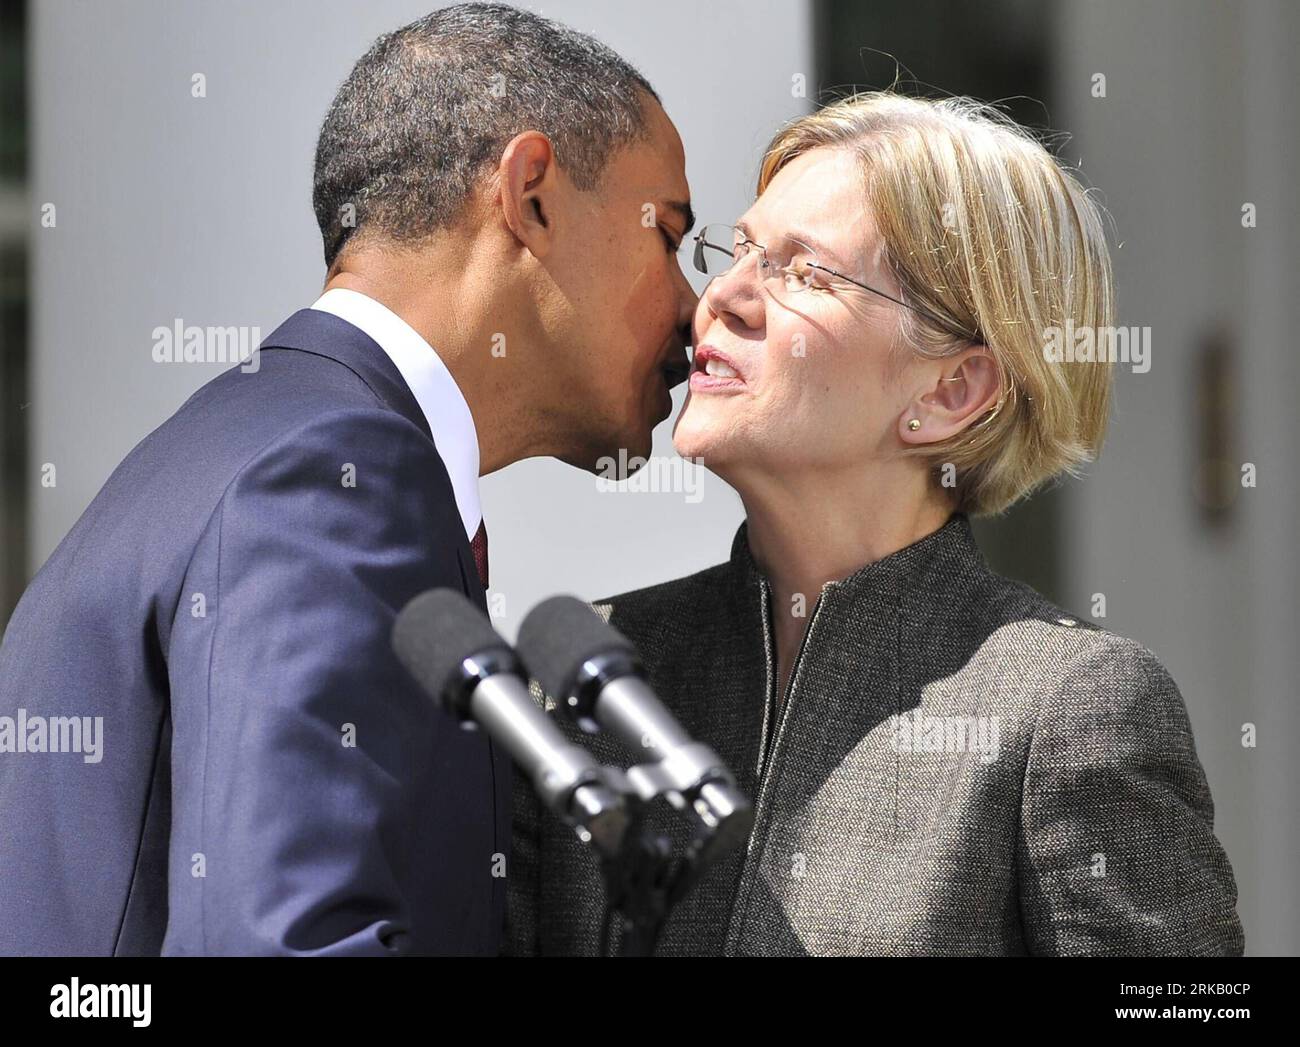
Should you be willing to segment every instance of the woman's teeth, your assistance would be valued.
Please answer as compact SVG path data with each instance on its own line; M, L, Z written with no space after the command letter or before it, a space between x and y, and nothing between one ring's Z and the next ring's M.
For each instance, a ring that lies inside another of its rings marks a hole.
M709 358L705 363L705 373L711 376L727 378L738 378L739 376L737 372L719 359L715 358Z

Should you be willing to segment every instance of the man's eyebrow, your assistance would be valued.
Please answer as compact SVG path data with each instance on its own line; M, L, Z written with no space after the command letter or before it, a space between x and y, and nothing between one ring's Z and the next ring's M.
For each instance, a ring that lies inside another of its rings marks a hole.
M696 216L691 206L688 202L676 201L668 201L665 206L674 211L681 217L684 223L683 238L690 233L696 222Z

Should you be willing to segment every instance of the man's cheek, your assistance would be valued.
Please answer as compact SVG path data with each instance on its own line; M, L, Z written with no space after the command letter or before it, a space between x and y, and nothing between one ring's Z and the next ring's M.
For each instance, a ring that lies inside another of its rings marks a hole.
M632 278L622 314L624 324L631 342L648 353L655 353L669 338L675 326L675 298L671 283L660 265L648 264L640 267Z
M701 293L694 312L692 328L692 334L693 344L698 345L704 338L712 321L705 295Z

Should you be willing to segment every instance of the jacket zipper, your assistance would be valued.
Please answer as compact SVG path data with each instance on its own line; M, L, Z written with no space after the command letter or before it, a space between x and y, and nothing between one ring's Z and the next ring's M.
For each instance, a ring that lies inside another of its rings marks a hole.
M768 748L769 725L775 712L776 684L774 665L770 600L768 583L764 578L761 582L761 601L763 617L766 664L766 687L764 716L760 742L760 751L756 777L758 797L755 803L754 822L743 857L734 904L730 916L724 954L732 956L733 936L736 930L735 922L743 893L745 912L748 908L750 859L762 823L762 816L771 783L768 772L777 753L796 693L800 664L811 637L824 600L824 590L819 596L789 673L787 690L769 753Z
M774 644L770 604L770 592L767 581L763 579L760 584L762 625L765 660L765 688L763 717L760 736L760 747L755 772L755 783L761 788L768 757L767 751L771 721L775 716L775 704L774 695L776 684Z

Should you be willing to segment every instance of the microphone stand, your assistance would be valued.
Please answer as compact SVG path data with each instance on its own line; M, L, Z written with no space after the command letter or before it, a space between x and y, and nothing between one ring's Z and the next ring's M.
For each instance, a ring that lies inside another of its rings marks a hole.
M615 855L601 855L600 866L605 881L606 909L601 932L600 955L608 956L610 926L616 914L621 918L620 956L652 956L663 926L673 908L699 880L715 859L738 842L737 828L746 834L753 818L744 819L728 833L720 833L700 825L679 860L673 860L670 837L652 832L644 822L648 808L647 797L634 791L625 794L628 816L626 831Z
M610 925L616 913L621 918L620 956L652 956L661 930L678 895L672 889L674 877L670 840L664 835L652 833L644 823L645 805L632 798L629 822L621 847L613 857L601 857L600 866L605 882L606 912L602 927L600 950L602 956L608 955Z

